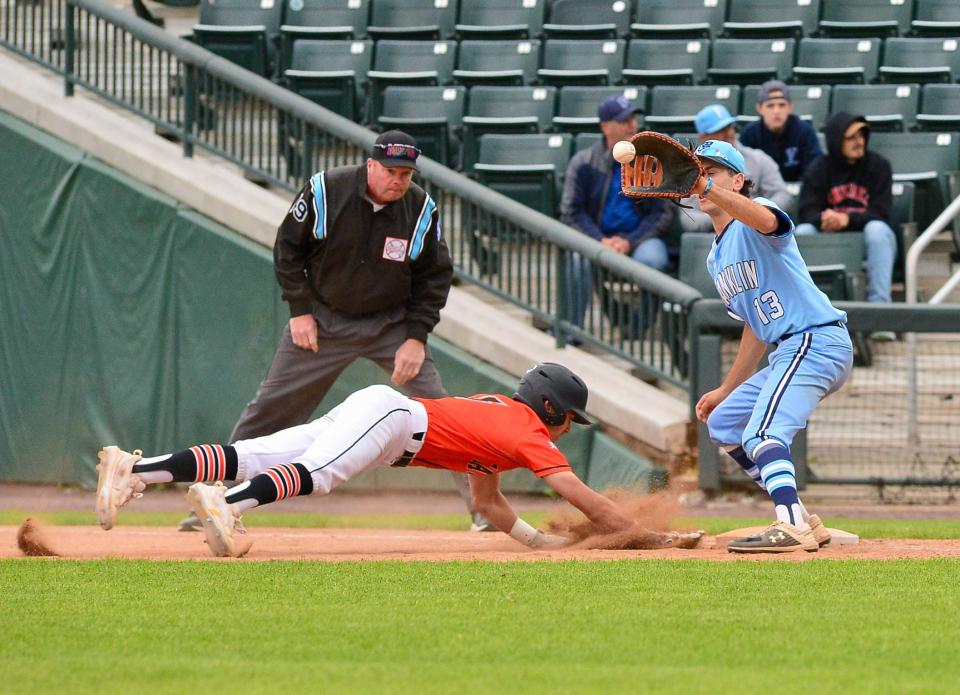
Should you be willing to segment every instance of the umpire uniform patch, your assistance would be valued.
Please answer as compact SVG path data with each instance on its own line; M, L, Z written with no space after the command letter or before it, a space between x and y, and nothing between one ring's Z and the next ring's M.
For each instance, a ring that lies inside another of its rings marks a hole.
M397 262L403 262L406 256L408 240L400 238L386 237L384 245L382 257L387 260Z

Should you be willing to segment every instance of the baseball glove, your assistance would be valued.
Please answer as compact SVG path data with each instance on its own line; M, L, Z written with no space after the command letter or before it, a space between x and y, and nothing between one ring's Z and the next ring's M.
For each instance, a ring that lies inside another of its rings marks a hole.
M631 140L636 150L636 157L632 162L621 165L622 191L627 196L633 198L659 197L678 200L690 196L699 177L705 173L699 160L690 149L674 139L656 132L645 131L635 134Z

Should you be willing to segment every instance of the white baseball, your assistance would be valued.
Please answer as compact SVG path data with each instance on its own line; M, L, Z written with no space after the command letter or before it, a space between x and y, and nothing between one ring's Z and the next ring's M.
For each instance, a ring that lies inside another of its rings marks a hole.
M632 162L636 156L636 151L634 145L628 141L618 141L613 147L612 153L615 160L622 164L626 164Z

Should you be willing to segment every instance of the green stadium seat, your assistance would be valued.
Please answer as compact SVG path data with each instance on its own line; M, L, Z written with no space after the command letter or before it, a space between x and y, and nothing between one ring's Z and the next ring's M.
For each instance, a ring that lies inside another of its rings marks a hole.
M697 290L706 298L719 298L719 294L706 268L706 260L713 244L714 234L689 232L680 235L680 247L678 279Z
M677 131L695 131L694 122L697 112L705 106L714 103L722 104L732 113L737 113L739 109L741 88L735 85L701 86L672 86L658 85L652 88L650 99L650 108L644 119L645 127L667 133Z
M479 159L475 166L479 181L488 187L551 217L555 217L564 174L571 155L573 139L570 134L541 134L507 135L488 134L481 137Z
M387 86L443 85L451 81L456 51L456 41L407 41L382 39L376 42L373 67L367 74L368 82L368 103L367 118L369 122L376 123L381 112L383 93Z
M875 80L878 69L882 44L880 38L804 38L799 43L796 63L792 69L793 82L821 84L857 83L866 84Z
M809 122L818 130L823 128L829 114L832 89L830 84L824 85L795 85L790 87L790 96L793 107L793 112L800 118ZM745 123L757 120L759 117L756 113L756 101L760 85L750 85L743 89L741 115L737 120Z
M584 149L590 148L599 143L604 141L604 135L600 132L584 132L576 134L574 144L574 152L578 152Z
M368 34L377 40L385 39L404 40L438 40L452 37L457 11L457 0L373 0L369 24L367 28Z
M905 266L906 252L918 235L915 208L916 187L913 182L905 181L903 182L894 182L892 186L892 197L891 218L892 226L897 234L898 246L898 257L894 267L893 282L902 281L905 275Z
M457 168L459 160L459 142L458 133L461 126L465 108L467 88L462 86L393 86L385 88L383 110L377 122L383 130L400 129L415 137L424 155L451 168Z
M694 85L702 83L706 78L710 49L710 41L701 39L633 39L628 43L623 79L627 84L643 84L651 86L655 84Z
M832 112L843 111L853 114L861 114L865 116L873 131L901 131L912 128L917 114L921 90L919 84L899 84L895 85L874 84L870 85L838 85L833 89Z
M724 36L734 38L766 38L791 37L798 40L816 31L820 13L820 0L809 0L805 3L794 0L729 0L727 20L722 26Z
M520 86L534 82L540 61L541 42L537 40L521 39L485 40L468 40L460 41L457 68L452 75L457 83L469 86L481 84L496 85L513 85Z
M719 35L721 26L727 15L727 0L719 0L711 3L704 0L640 0L637 9L636 22L630 25L631 36L646 38L699 38L708 40L713 36Z
M279 34L283 4L277 3L264 7L260 0L220 0L216 3L205 1L201 4L198 23L193 28L193 41L204 48L259 75L266 77L273 77L276 57L275 43Z
M514 0L461 0L459 21L455 26L455 34L463 39L535 38L541 34L548 0L528 0L521 2Z
M501 86L477 86L470 89L467 108L463 121L463 171L471 172L476 161L481 137L487 134L531 134L545 130L551 123L556 108L557 88L550 86L523 86L519 87Z
M598 106L603 100L612 95L623 94L639 108L645 111L648 92L648 88L643 86L615 87L569 86L562 88L559 92L556 116L552 120L553 129L562 132L580 133L584 131L599 132ZM643 116L639 112L637 116L638 126L642 123Z
M365 37L369 12L369 0L356 0L347 4L342 0L287 0L283 23L280 28L281 42L281 71L290 66L293 42L302 39L328 40L343 39L357 39Z
M886 82L938 82L951 83L960 75L960 38L890 38L885 41L883 59L878 71L880 80Z
M582 38L594 39L603 38L614 38L628 34L632 9L632 0L620 0L613 2L609 0L553 0L550 11L549 21L543 25L543 33L546 38L563 38L567 39Z
M616 84L621 81L626 43L623 39L611 40L589 40L552 39L545 41L542 67L538 72L539 81L557 86L574 85L603 85Z
M769 79L787 79L794 63L795 40L791 38L778 38L776 39L717 39L713 41L711 65L707 71L708 79L715 84L728 84L759 83Z
M917 130L938 131L960 131L960 85L954 84L928 84L923 86L919 112L916 117L916 126Z
M955 0L915 0L915 12L911 27L912 33L919 36L938 36L953 37L960 36L960 4Z
M820 33L825 36L836 37L878 37L904 35L909 31L913 8L913 0L822 0L821 19L819 23Z
M912 182L916 184L916 213L918 225L924 229L949 201L948 179L960 169L960 134L920 132L906 133L881 133L871 133L869 147L891 161L894 182Z
M294 43L289 68L283 72L283 83L292 91L352 120L359 120L366 75L370 67L373 53L373 42L369 40L323 40L303 39Z

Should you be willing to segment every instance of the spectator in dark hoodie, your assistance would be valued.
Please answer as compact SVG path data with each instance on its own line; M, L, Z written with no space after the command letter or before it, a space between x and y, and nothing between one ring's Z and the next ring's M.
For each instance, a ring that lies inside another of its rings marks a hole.
M830 117L825 126L828 153L813 161L803 178L796 234L835 233L863 230L866 250L868 301L886 303L891 301L892 272L897 250L897 238L891 226L892 172L889 160L868 150L870 130L865 118L838 111Z

